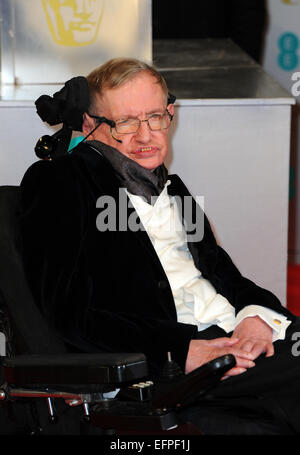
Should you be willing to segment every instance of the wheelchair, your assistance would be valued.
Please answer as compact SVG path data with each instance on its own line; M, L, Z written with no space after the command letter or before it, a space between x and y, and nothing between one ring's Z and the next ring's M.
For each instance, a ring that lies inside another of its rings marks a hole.
M143 353L74 353L51 328L36 305L28 285L22 259L17 211L21 189L16 186L2 186L0 190L0 332L5 338L5 348L0 346L0 434L30 434L35 435L72 434L167 434L172 432L200 434L200 430L179 419L179 411L191 402L195 396L203 395L219 382L225 373L235 365L234 357L229 355L213 360L185 376L169 357L160 377L150 378L147 360ZM87 111L89 104L89 91L86 78L76 77L67 82L63 88L51 97L43 95L35 102L38 115L51 126L62 124L62 128L51 136L46 135L40 138L35 147L35 153L39 159L49 159L67 153L72 131L82 131L82 114ZM175 101L175 97L169 94L171 103Z
M208 363L185 376L169 357L161 376L154 381L149 375L147 360L142 353L72 353L57 334L52 330L40 312L29 289L22 261L17 213L20 190L18 186L2 186L0 190L0 331L5 337L5 345L0 348L0 434L30 434L34 435L79 434L168 434L178 431L182 434L201 434L201 429L191 427L188 422L182 422L178 416L178 411L191 402L195 396L203 395L219 382L224 373L234 366L235 360L233 356L227 355Z

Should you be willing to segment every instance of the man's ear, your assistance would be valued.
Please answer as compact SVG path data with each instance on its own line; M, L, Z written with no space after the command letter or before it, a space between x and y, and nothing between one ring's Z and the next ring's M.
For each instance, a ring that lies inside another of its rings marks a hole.
M171 115L173 119L174 113L174 104L168 104L167 109L170 114L171 114Z
M94 120L86 113L84 113L83 116L83 120L82 129L84 136L87 136L92 130L95 126Z

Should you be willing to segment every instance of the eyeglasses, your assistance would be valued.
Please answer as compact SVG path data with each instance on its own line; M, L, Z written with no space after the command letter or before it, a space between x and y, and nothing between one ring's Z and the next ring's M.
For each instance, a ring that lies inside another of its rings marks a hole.
M100 117L88 114L89 116L97 120L102 123L106 123L116 130L117 134L132 134L136 133L139 129L142 122L147 122L149 127L151 131L157 131L168 128L173 118L169 111L166 108L166 112L162 114L158 114L158 113L150 115L148 119L142 120L135 118L131 118L123 120L119 120L115 121L109 120L104 117Z

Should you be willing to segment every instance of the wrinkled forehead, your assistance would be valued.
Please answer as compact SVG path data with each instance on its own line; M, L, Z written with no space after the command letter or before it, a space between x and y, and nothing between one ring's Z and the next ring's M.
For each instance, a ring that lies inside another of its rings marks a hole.
M103 89L102 93L96 95L96 106L97 111L110 116L113 118L120 118L124 116L136 116L156 112L163 112L166 106L166 97L161 86L153 76L146 73L141 73L141 74L117 87Z

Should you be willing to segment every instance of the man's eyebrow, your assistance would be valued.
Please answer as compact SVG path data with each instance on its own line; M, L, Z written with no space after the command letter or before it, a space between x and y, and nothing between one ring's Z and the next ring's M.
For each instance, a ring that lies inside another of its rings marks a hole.
M156 113L164 113L165 109L164 109L158 108L160 109L155 109L151 111L146 113L146 115L150 115Z

